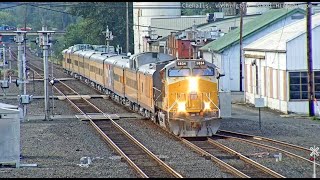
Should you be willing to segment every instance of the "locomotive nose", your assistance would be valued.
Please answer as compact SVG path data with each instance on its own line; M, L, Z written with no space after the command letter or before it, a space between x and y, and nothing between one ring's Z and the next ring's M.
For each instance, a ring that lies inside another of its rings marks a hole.
M192 94L194 94L198 92L198 77L189 77L188 79L189 83L189 87L188 92Z

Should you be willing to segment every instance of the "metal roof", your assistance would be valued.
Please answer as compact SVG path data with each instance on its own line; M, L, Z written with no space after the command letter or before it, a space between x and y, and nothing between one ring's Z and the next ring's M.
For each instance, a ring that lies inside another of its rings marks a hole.
M273 9L265 13L250 21L243 26L243 39L245 39L258 32L262 29L291 15L299 12L304 14L307 13L303 10L299 8L293 9L289 9L283 8L281 9ZM239 43L240 37L240 28L236 28L220 38L200 48L200 50L204 51L208 51L209 49L215 52L221 52L228 47L231 46L236 43Z
M277 30L266 35L259 39L244 47L244 50L249 51L267 51L272 52L276 51L281 52L285 52L286 50L286 43L291 40L294 39L302 34L306 33L306 18L305 17L304 19L297 21ZM320 26L320 14L317 14L312 16L312 29L313 29Z

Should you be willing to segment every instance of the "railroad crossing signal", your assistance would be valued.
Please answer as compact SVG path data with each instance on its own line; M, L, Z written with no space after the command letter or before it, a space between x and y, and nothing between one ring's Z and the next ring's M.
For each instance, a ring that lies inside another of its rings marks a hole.
M318 153L319 147L314 147L316 146L310 148L311 152L312 151L310 155L311 156L319 156L319 151Z
M311 156L313 156L313 163L314 161L313 168L313 178L316 178L316 164L315 159L316 161L316 156L319 156L319 151L318 153L319 147L317 147L313 146L315 147L310 147L311 152L312 151L310 155Z

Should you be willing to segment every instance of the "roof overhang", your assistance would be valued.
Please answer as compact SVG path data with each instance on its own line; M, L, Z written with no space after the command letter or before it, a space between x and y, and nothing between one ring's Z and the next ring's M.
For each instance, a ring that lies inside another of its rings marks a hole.
M244 48L244 51L249 51L264 52L271 52L282 53L286 53L286 50L279 50L265 49L258 49L248 48Z

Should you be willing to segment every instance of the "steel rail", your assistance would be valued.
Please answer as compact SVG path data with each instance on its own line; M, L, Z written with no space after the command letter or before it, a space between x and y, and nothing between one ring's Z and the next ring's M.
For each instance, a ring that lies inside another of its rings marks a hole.
M181 142L192 149L197 153L204 157L209 157L211 161L215 162L216 163L221 167L227 170L233 174L239 177L244 178L249 178L251 177L247 175L230 165L221 160L208 152L207 152L189 141L181 137L177 136L171 132L167 129L159 125L154 123L155 125L166 132L170 135L177 140Z
M208 152L207 152L199 147L195 145L189 141L185 139L178 137L176 138L178 138L186 145L194 150L202 156L210 157L211 160L224 168L228 170L235 175L240 177L243 178L249 178L251 177L247 175L230 165L219 159L213 155Z
M224 150L225 151L238 157L245 162L252 165L258 169L268 174L274 176L272 177L281 178L285 178L284 176L262 165L251 159L246 157L240 153L222 144L217 142L210 138L208 138L208 142Z
M314 162L308 159L298 155L282 149L272 146L264 144L263 144L249 140L241 138L231 136L221 135L213 135L215 136L224 138L228 138L233 139L240 142L246 142L246 143L254 145L258 147L262 147L266 149L275 150L279 151L291 157L301 159L310 163L314 163ZM320 166L320 164L316 163L315 164L319 166Z
M137 145L145 152L155 160L162 166L167 170L173 175L178 178L183 178L179 173L174 170L155 155L142 144L131 135L124 129L119 125L107 114L106 114L96 106L86 99L84 99L86 102L98 111L105 117L110 120L111 120L111 123L115 126L133 142ZM91 123L93 123L95 128L99 128L99 132L100 131L104 134L100 128L94 123L89 115L84 114L84 115L89 116L90 122ZM73 88L68 87L71 89ZM63 84L65 84L64 82Z
M245 136L249 138L252 138L256 140L271 142L281 145L285 146L299 150L309 151L307 152L311 153L311 150L307 148L300 146L284 142L268 138L254 135L250 135L248 134L235 132L223 130L218 130L218 132L230 134L232 135L232 134L241 136Z

